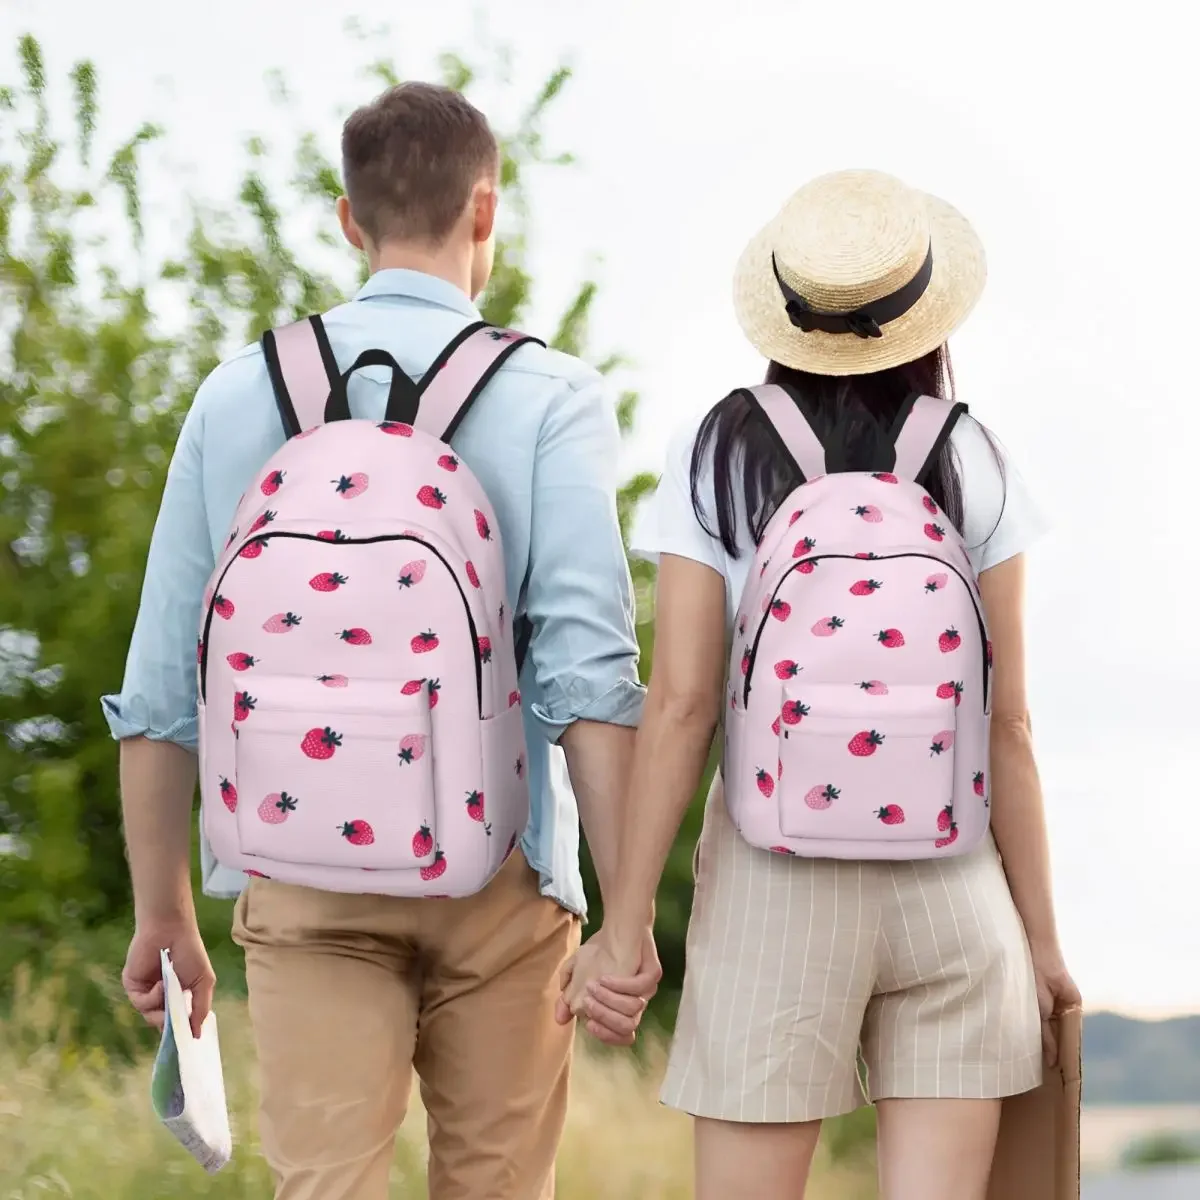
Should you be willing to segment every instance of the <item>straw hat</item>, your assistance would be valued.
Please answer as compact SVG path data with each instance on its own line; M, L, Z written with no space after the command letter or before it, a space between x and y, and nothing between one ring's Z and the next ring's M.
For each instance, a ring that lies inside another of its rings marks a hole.
M887 174L856 169L821 176L799 189L745 250L734 273L734 305L744 333L763 355L789 367L831 377L874 372L918 359L942 344L969 314L981 294L986 275L985 256L979 238L964 217L947 203L919 192Z

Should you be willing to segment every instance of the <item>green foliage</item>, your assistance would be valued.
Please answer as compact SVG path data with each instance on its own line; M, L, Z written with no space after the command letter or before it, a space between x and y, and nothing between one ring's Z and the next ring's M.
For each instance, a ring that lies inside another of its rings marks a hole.
M1137 1141L1122 1153L1121 1162L1124 1167L1136 1169L1168 1165L1200 1162L1200 1138L1171 1132L1162 1132Z

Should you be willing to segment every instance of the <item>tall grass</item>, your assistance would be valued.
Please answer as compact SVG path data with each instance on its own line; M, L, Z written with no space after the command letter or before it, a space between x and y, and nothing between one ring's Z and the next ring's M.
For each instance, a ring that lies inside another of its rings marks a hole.
M73 1036L62 982L33 983L28 972L18 972L14 1004L0 1024L0 1196L5 1200L44 1200L52 1196L79 1200L187 1200L194 1197L250 1199L272 1195L269 1174L257 1151L254 1116L256 1095L251 1038L243 1001L218 1001L223 1056L237 1148L233 1162L215 1178L204 1175L155 1122L147 1101L151 1053L132 1065L118 1062L98 1049L80 1049ZM598 1053L582 1043L576 1062L568 1124L559 1159L559 1200L684 1200L692 1195L690 1120L657 1104L656 1091L663 1064L662 1044L654 1041L640 1063L630 1055ZM392 1176L392 1196L406 1199L426 1196L424 1119L417 1094L398 1142ZM869 1164L860 1161L835 1166L824 1155L809 1193L812 1200L868 1200L875 1195Z

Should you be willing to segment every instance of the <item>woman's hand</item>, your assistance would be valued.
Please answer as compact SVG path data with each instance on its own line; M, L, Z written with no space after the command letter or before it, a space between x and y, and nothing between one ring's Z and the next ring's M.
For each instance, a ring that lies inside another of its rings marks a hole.
M1042 1033L1043 1048L1046 1064L1054 1067L1058 1062L1058 1050L1056 1033L1051 1017L1082 1004L1081 993L1066 968L1061 952L1057 946L1045 948L1031 947Z
M607 1045L632 1045L648 1002L655 993L662 973L651 929L645 929L640 945L628 950L617 947L603 928L588 940L564 967L560 980L562 991L556 1010L556 1019L563 1025L574 1017L584 1018L589 1033Z

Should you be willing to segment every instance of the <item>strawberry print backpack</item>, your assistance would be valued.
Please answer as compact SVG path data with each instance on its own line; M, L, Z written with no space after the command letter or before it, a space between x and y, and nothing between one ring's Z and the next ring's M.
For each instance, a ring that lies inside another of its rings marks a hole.
M964 854L980 842L989 826L987 778L991 655L979 593L963 540L921 484L967 406L923 396L910 399L893 427L894 461L875 472L826 473L826 451L793 396L779 386L763 385L743 391L768 421L804 479L764 529L735 619L725 726L724 781L727 804L739 832L752 845L785 854L827 858L906 860Z
M218 862L253 875L334 891L412 896L464 896L481 890L515 846L529 814L518 662L497 523L483 489L447 442L502 363L530 337L481 324L470 326L441 353L418 387L385 351L369 350L340 375L321 321L315 316L264 335L262 346L287 439L242 498L203 605L198 651L201 796L204 829ZM351 374L366 365L386 365L393 371L384 421L352 419L346 395Z

